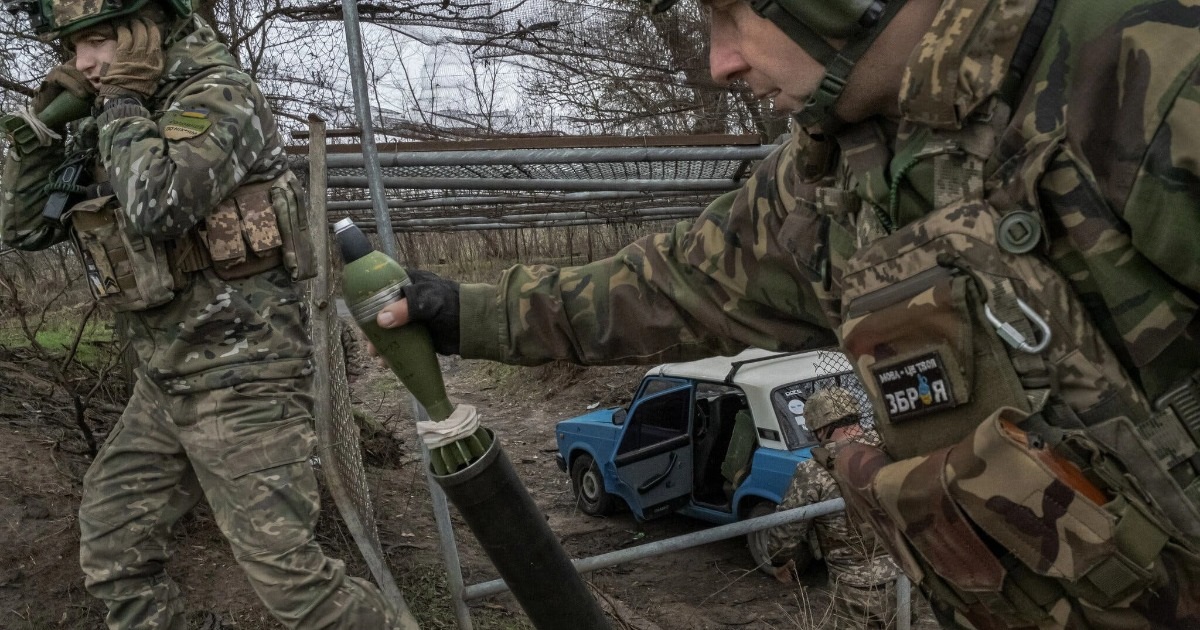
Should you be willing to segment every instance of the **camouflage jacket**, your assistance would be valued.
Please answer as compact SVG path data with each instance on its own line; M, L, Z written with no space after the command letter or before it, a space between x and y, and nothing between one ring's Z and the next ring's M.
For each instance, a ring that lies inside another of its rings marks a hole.
M787 557L795 549L806 544L810 527L814 527L829 574L830 582L865 588L875 586L896 579L900 570L872 534L863 535L856 525L851 524L845 512L837 512L809 520L799 521L768 530L768 550L774 557ZM814 459L808 459L798 466L778 510L782 511L837 498L842 495L834 479L824 467Z
M936 160L921 159L944 134L990 142L986 175L1002 167L1038 201L1047 234L1042 252L1069 280L1108 342L1151 395L1199 365L1197 306L1200 282L1195 236L1200 227L1200 141L1194 119L1200 111L1200 9L1193 0L1060 0L1023 83L1009 90L1006 71L1035 3L1031 0L946 0L932 29L911 57L900 99L902 120L870 120L847 127L833 142L819 142L799 133L760 165L743 188L718 199L694 221L680 223L671 232L646 236L609 258L580 267L516 266L504 272L497 285L464 285L461 299L462 355L530 365L559 358L590 364L675 360L716 353L729 354L745 346L795 350L831 344L842 315L840 265L858 237L874 229L868 222L829 209L860 203L901 225L944 201L948 186L935 182ZM998 129L990 127L983 110L999 98L1013 104L1010 122Z
M268 101L207 24L196 18L192 29L167 49L163 77L149 105L149 117L133 116L114 119L97 130L92 118L80 123L76 146L95 146L98 165L111 184L132 233L163 242L179 237L202 221L239 186L276 179L289 167ZM227 386L255 378L290 377L309 371L311 348L304 325L306 314L297 290L281 268L243 280L224 282L208 271L192 274L191 284L166 305L133 314L131 340L148 374L171 391L193 391ZM66 238L67 230L40 217L47 196L44 187L52 171L61 163L65 147L59 142L22 158L11 151L4 167L4 194L0 204L0 238L17 249L40 250ZM190 126L180 132L177 118L185 112L191 116Z
M163 240L178 237L200 222L238 186L275 179L287 168L286 157L267 101L251 78L237 67L235 60L210 27L196 17L195 29L167 50L163 77L149 107L151 116L118 118L98 130L98 140L82 139L82 143L98 145L99 166L105 170L132 228L138 235ZM12 154L5 166L3 178L5 192L0 207L0 234L4 242L20 249L41 249L66 237L63 227L45 222L40 215L46 196L44 186L53 170L62 162L63 145L56 143L21 159ZM199 113L210 126L197 137L176 137L167 129L181 112Z

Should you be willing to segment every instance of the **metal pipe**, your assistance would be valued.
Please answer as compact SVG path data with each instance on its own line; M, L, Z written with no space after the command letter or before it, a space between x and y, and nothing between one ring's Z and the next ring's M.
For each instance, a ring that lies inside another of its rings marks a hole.
M570 191L640 191L651 192L674 191L695 191L724 192L738 188L743 183L729 179L702 179L668 180L640 179L526 179L480 178L418 177L387 177L382 180L383 187L403 189L490 190L547 190ZM351 176L332 176L327 179L329 188L368 188L368 177Z
M603 613L579 573L575 569L543 515L522 483L498 441L494 439L484 454L465 468L450 474L433 476L454 505L507 585L537 629L606 630L610 627Z
M518 203L527 204L556 203L634 199L651 199L646 194L634 191L603 191L556 194L537 196L474 196L442 197L412 200L389 199L387 204L389 208L424 208L450 206L497 205ZM346 211L372 209L371 200L356 200L354 201L330 201L327 207L332 211Z
M376 218L380 223L386 223L388 215L385 199L383 180L370 112L370 99L367 91L366 74L357 8L357 0L343 0L342 5L344 22L350 66L350 73L356 113L362 132L362 160L367 176L362 187L369 187ZM387 256L396 259L396 246L394 236L391 229L379 232L382 249ZM329 187L335 187L330 180Z
M897 613L896 630L910 630L912 618L911 603L911 589L912 585L910 580L906 574L901 573L896 581Z
M717 541L792 522L814 518L843 510L846 504L841 497L830 500L692 533L583 559L572 561L580 574L617 565L627 561L652 557ZM468 586L464 592L465 599L472 600L508 591L503 579Z
M378 155L381 167L554 164L677 161L729 161L760 160L766 158L779 145L753 146L657 147L574 148L552 149L513 149L454 151L389 152ZM351 153L328 155L328 168L358 168L364 165L362 156Z
M464 598L464 581L446 496L432 475L430 463L429 451L424 442L419 440L428 488L431 496L436 527L438 532L443 562L447 569L447 578L450 597L459 630L473 630L473 623L469 609ZM411 397L413 413L418 422L430 420L429 414L415 397Z
M616 220L626 220L632 217L651 217L685 215L697 215L705 209L699 206L682 207L644 208L606 214L595 212L580 212L509 214L498 217L474 216L434 217L404 219L406 218L393 218L392 226L419 227L446 225L463 225L494 222L509 223L583 220L587 219ZM374 225L371 220L361 221L356 220L356 225L367 227Z
M336 414L331 396L316 396L313 411L322 442L320 455L329 457L330 464L325 471L325 477L338 508L383 596L394 607L401 629L415 630L419 628L378 547L375 523L359 512L361 507L355 504L351 487L353 480L344 478L345 468L333 462L338 456L333 437ZM327 261L329 249L328 229L323 229L327 214L325 180L325 122L316 115L309 115L309 128L314 141L309 147L313 167L309 171L309 193L308 224L315 227L310 231L313 248L318 261ZM318 264L316 276L309 285L310 328L314 357L329 357L332 322L337 321L337 312L331 312L329 264ZM315 361L314 391L331 392L330 362L326 360Z
M672 221L693 218L697 215L672 215L664 216L633 218L627 220L622 218L581 220L571 221L551 221L524 223L475 223L462 225L408 226L393 224L393 229L399 232L410 233L434 233L464 231L497 230L571 227L597 225L605 225L627 223L639 223L651 221Z

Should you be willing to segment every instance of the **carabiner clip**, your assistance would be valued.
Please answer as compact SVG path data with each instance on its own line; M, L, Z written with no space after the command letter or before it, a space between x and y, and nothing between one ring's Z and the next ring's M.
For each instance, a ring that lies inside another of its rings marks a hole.
M1013 348L1031 354L1039 353L1047 347L1052 337L1051 330L1047 323L1031 308L1023 300L1017 299L1017 305L1025 316L1041 331L1042 339L1034 345L1030 344L1023 334L1010 324L997 318L992 311L989 304L985 304L985 316L995 329L998 335Z

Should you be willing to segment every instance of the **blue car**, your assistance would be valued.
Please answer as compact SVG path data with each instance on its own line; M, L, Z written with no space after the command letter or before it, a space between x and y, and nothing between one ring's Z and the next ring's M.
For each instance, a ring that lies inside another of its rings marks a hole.
M557 423L558 467L568 473L580 510L595 517L610 514L622 500L638 520L648 520L676 512L720 525L773 512L786 491L797 465L809 457L815 441L804 424L804 403L815 390L834 385L861 388L845 356L835 350L785 354L752 348L736 356L660 365L648 371L628 407L604 409ZM764 531L747 536L754 562L765 569L785 563L786 559L770 559L766 552ZM798 567L808 561L797 558Z

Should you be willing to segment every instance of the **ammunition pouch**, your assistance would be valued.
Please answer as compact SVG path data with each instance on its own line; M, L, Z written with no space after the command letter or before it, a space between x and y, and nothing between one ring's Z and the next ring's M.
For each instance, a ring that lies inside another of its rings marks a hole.
M169 302L179 287L169 262L166 245L147 238L132 236L130 230L126 229L124 216L115 195L107 195L79 203L72 207L68 215L76 248L81 258L92 294L115 311L134 311L152 308Z
M200 229L200 234L210 256L214 272L220 278L229 280L248 277L283 264L294 281L303 280L316 276L316 265L302 193L297 177L289 170L276 180L239 187L228 199L222 201Z
M919 579L938 597L972 618L976 612L980 621L999 618L1012 627L1050 622L1059 601L1065 596L1099 608L1121 607L1164 582L1159 556L1170 538L1170 528L1133 492L1108 493L1092 482L1091 465L1081 468L1020 428L1027 415L1015 409L1002 407L956 444L895 463L883 451L865 444L850 444L836 457L833 474L841 486L849 509L872 525L880 539L907 574Z
M302 193L295 176L288 170L284 175L270 182L242 186L220 204L204 222L179 239L164 242L131 235L117 199L111 194L77 203L69 212L73 237L87 274L93 295L115 311L139 311L168 303L187 283L187 274L209 268L221 279L232 280L249 277L283 265L295 281L316 276L316 265Z

